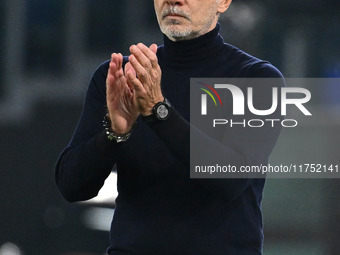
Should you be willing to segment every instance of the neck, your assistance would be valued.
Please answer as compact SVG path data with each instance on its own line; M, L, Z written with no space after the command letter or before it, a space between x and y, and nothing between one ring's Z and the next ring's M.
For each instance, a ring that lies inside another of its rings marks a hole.
M172 65L191 68L192 67L206 64L206 59L219 54L220 50L224 43L223 38L218 34L220 25L217 23L216 27L207 33L201 36L189 40L177 41L171 41L168 37L164 36L164 47L160 57L166 61L167 65Z

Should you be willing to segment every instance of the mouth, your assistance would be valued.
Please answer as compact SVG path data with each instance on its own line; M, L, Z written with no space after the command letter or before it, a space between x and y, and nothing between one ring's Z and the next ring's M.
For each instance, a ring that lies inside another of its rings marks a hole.
M165 15L164 18L168 17L171 18L186 18L183 16L175 13L172 13Z
M190 15L183 11L178 8L174 7L170 7L172 8L166 10L162 12L162 19L168 18L171 19L175 19L179 18L190 19Z

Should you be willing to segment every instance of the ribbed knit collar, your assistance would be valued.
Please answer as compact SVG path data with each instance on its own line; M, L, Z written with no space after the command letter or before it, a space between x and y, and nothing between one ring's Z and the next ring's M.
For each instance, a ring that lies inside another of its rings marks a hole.
M203 64L207 64L205 61L208 59L218 55L224 43L223 38L220 36L219 31L220 25L217 23L216 27L211 31L197 38L189 40L176 42L172 41L164 35L164 50L161 58L165 61L167 66L186 68L201 66Z

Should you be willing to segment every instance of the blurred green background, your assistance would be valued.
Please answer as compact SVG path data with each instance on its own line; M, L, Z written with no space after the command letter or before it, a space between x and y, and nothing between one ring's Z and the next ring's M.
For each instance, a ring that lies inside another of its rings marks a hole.
M68 204L60 196L54 183L53 169L56 158L69 139L77 122L88 83L95 68L114 52L128 53L128 48L131 44L140 42L162 44L162 39L153 10L153 1L83 0L1 0L0 5L0 153L0 255L79 255L103 255L108 244L108 229L114 208L113 196L95 200L86 203ZM260 58L268 60L280 69L286 77L340 77L340 10L338 1L296 0L277 1L273 0L235 0L227 13L220 18L221 33L226 41ZM268 179L264 194L263 205L265 233L264 255L338 255L340 248L340 208L339 179ZM300 128L284 130L272 155L271 163L289 163L292 159L307 163L312 160L324 160L328 162L339 162L340 90L338 85L315 88L317 96L312 102L313 112L318 112L322 106L329 108L328 115L323 115L323 125L308 122ZM108 187L109 193L116 194L113 175Z

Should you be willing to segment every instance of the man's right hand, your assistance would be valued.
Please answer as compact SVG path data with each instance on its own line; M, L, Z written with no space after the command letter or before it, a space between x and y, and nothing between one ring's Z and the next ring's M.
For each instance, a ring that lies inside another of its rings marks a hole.
M106 98L108 111L111 122L111 126L112 130L118 134L125 134L129 132L132 128L135 123L137 118L139 114L134 98L134 92L132 88L125 77L126 74L130 72L136 74L130 63L125 64L125 75L122 66L123 60L123 56L119 53L120 54L113 53L111 56L111 60L108 71L106 82Z

